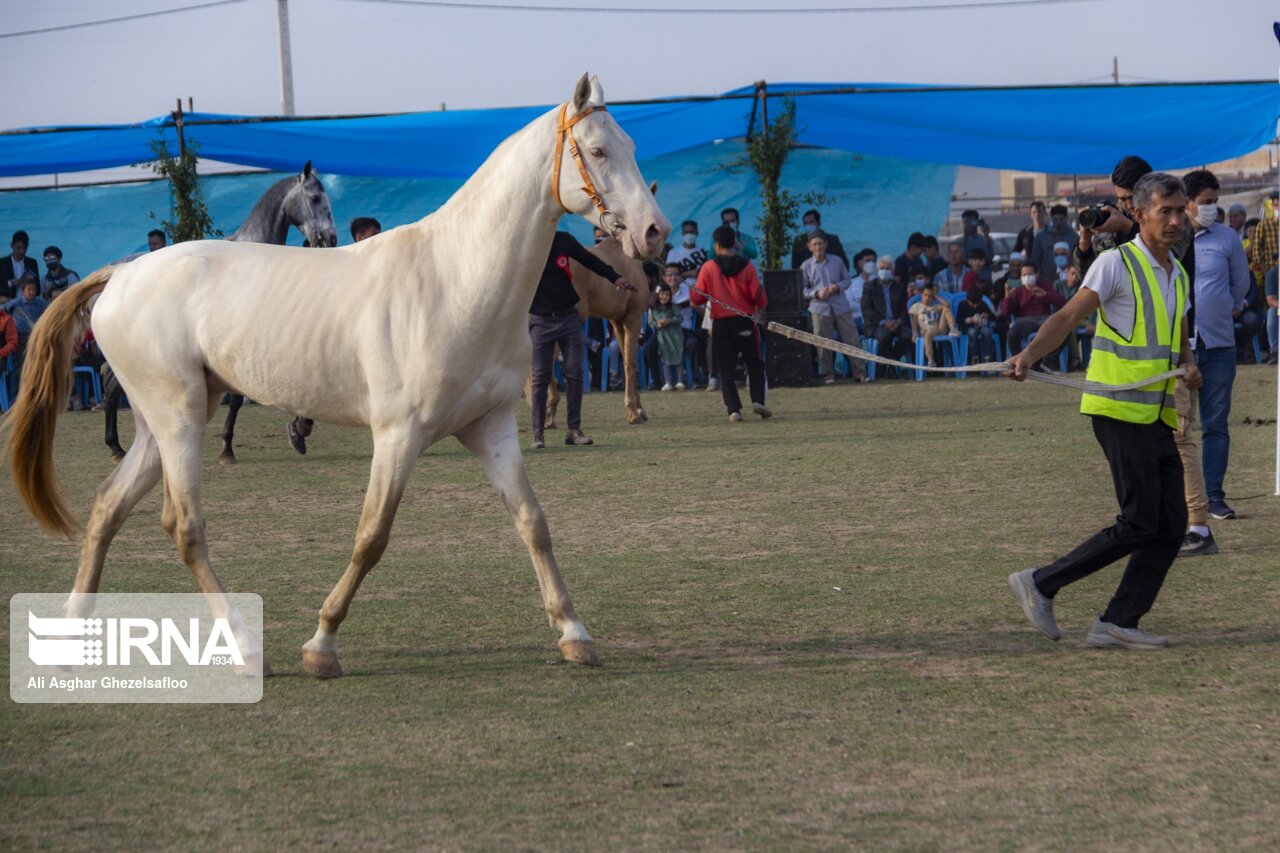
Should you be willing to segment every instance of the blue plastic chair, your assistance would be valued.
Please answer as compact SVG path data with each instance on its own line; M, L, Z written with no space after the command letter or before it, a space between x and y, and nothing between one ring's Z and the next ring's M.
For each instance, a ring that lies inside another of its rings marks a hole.
M968 362L968 336L940 335L934 337L935 352L942 360L944 366L966 366ZM915 365L919 368L925 365L924 339L922 335L915 342ZM915 374L916 381L923 381L925 377L925 370L916 369ZM964 378L965 372L959 372L953 375L959 378Z
M1059 365L1061 373L1067 373L1069 364L1068 348L1064 342L1059 351ZM1037 334L1036 332L1032 332L1025 340L1023 347L1024 348L1034 340Z
M100 376L96 370L87 366L75 366L73 370L73 377L75 384L75 392L83 399L87 396L92 396L92 405L99 405L103 399L103 393Z
M7 412L12 405L9 389L9 377L14 371L14 362L12 356L6 356L4 361L0 366L0 413Z

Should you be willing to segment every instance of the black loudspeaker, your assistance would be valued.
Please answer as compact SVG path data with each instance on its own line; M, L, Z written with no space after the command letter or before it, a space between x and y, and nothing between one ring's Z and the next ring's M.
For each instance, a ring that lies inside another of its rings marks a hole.
M767 377L771 387L803 386L808 384L813 373L813 349L809 344L774 333L768 333L765 340ZM808 331L809 319L807 312L770 314L769 321Z
M766 270L763 274L763 285L768 302L767 310L769 314L803 312L807 311L807 301L803 296L803 279L801 271L797 270Z

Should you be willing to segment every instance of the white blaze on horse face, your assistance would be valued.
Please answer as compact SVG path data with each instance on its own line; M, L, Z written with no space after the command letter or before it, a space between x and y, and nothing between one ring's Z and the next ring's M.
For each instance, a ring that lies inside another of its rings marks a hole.
M670 231L670 224L659 208L636 163L634 143L607 111L593 112L574 127L573 131L583 163L606 207L622 227L616 234L628 256L636 259L656 257ZM601 214L583 190L582 176L567 144L562 156L560 196L565 205L589 222L609 229L614 222L600 222ZM588 106L604 107L603 93L598 78L592 77L588 87L581 79L568 115L575 115Z

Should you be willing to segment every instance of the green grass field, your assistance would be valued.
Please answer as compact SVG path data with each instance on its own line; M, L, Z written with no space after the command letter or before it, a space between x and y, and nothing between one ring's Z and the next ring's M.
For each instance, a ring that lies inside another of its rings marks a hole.
M1170 634L1177 645L1159 653L1089 650L1083 635L1119 579L1116 566L1063 591L1056 606L1066 637L1055 645L1029 627L1007 587L1005 575L1063 553L1115 516L1110 480L1074 393L1040 385L970 379L774 391L775 419L729 424L716 394L646 394L649 424L627 427L619 394L588 394L584 422L595 448L566 448L554 432L547 450L527 456L567 584L606 664L601 670L560 664L524 546L478 467L455 441L438 444L419 461L385 557L363 586L339 637L345 678L319 683L301 674L300 649L348 558L368 469L368 434L319 424L307 458L288 449L281 413L252 406L242 412L238 466L220 469L207 439L205 500L212 557L227 587L264 597L267 655L275 670L259 705L6 706L0 718L0 846L23 848L442 848L446 849L789 848L1277 849L1280 845L1280 498L1272 497L1274 423L1276 401L1275 370L1243 366L1236 383L1228 496L1243 518L1215 524L1221 555L1176 563L1145 627ZM69 590L77 549L42 535L17 503L6 473L0 476L0 587L8 594ZM194 592L194 583L159 526L160 490L142 502L109 554L102 591ZM81 519L94 488L110 469L98 415L68 414L59 422L58 465Z

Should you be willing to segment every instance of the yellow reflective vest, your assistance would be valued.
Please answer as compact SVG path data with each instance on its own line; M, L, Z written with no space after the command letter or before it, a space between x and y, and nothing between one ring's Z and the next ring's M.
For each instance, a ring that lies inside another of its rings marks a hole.
M1126 339L1108 323L1105 310L1100 308L1086 380L1107 385L1127 385L1169 371L1179 362L1181 350L1181 330L1187 294L1188 276L1181 264L1173 257L1175 304L1172 319L1146 253L1131 243L1125 243L1113 250L1120 252L1127 269L1135 301L1133 335ZM1177 416L1174 402L1175 377L1128 391L1089 391L1082 395L1081 412L1139 424L1150 424L1159 419L1171 428L1177 429Z

